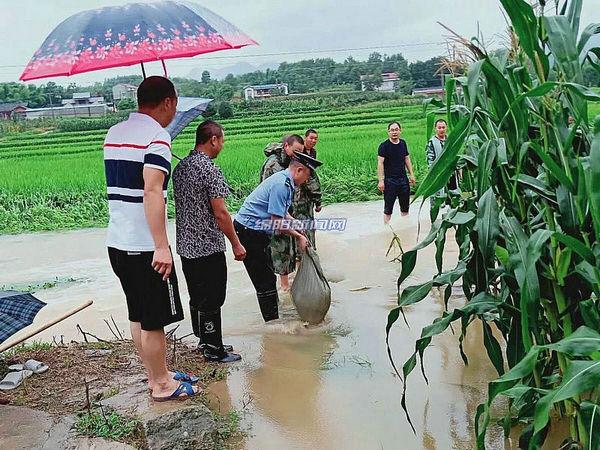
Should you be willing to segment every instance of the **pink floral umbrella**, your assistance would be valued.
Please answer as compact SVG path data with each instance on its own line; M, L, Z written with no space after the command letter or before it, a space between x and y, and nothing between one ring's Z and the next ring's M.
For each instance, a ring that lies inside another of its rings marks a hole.
M154 3L135 3L122 6L108 7L80 12L68 18L56 27L36 52L20 77L22 81L59 76L64 76L104 69L140 64L152 61L162 61L166 71L164 60L168 59L190 57L205 53L228 49L235 49L250 45L258 45L255 41L223 18L198 4L184 1L161 1Z

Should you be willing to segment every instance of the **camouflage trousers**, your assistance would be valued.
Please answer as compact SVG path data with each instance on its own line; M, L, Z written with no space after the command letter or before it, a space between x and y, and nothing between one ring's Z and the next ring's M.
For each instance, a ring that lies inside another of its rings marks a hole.
M316 238L314 226L311 227L311 228L303 230L304 235L305 235L310 243L311 247L316 250ZM299 220L305 221L307 223L312 223L314 220L314 215L304 214L295 211L295 218ZM296 258L300 260L300 257Z
M280 275L286 275L295 271L296 265L296 258L295 239L288 235L274 234L271 240L271 244L270 245L273 264L274 272Z

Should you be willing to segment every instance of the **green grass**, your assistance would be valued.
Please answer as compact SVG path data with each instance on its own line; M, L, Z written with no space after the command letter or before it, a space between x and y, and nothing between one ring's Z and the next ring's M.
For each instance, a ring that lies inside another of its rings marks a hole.
M114 411L103 411L98 408L94 408L79 414L75 423L74 428L77 434L90 437L97 437L122 442L132 442L140 439L140 435L144 436L141 423L138 419L126 417Z
M2 359L8 360L15 357L20 354L42 350L50 350L53 346L53 344L49 342L33 341L35 342L20 344L2 353Z
M219 450L225 450L231 448L238 448L237 444L244 437L244 433L240 428L240 423L241 417L239 411L233 410L225 414L220 414L213 411L213 418L215 422L217 430L217 438L215 444L215 448Z

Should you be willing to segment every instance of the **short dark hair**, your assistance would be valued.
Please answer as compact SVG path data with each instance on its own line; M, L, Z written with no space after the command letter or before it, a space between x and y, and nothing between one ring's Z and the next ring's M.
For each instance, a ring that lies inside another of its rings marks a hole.
M302 145L304 145L304 140L300 135L296 134L292 134L284 137L283 142L283 143L288 145L289 146L293 145L294 143L298 143Z
M219 138L223 136L223 127L218 123L214 121L210 120L206 120L199 124L196 130L196 139L195 146L204 144L210 140L214 136Z
M400 129L402 128L399 122L397 121L393 121L389 123L387 128L388 130L390 129L392 125L397 124Z
M148 107L152 108L156 107L167 98L178 98L173 83L167 78L160 76L150 76L143 81L139 86L137 92L138 107Z
M437 119L434 124L434 126L437 126L438 123L442 122L447 125L447 121L444 119Z
M309 128L305 133L305 137L307 137L311 134L315 134L318 135L318 133L315 129Z

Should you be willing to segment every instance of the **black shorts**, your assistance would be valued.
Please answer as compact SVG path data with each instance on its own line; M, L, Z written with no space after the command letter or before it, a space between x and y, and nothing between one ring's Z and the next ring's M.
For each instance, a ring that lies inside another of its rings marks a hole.
M395 201L398 200L402 212L406 214L409 210L410 194L410 188L408 179L406 177L401 179L387 178L384 181L384 214L391 215L393 211Z
M183 320L183 311L179 294L177 278L174 265L168 280L164 281L161 275L153 269L151 265L154 252L128 252L109 247L108 250L110 262L113 270L119 279L126 297L129 322L140 322L142 330L149 331L162 329L167 325Z

